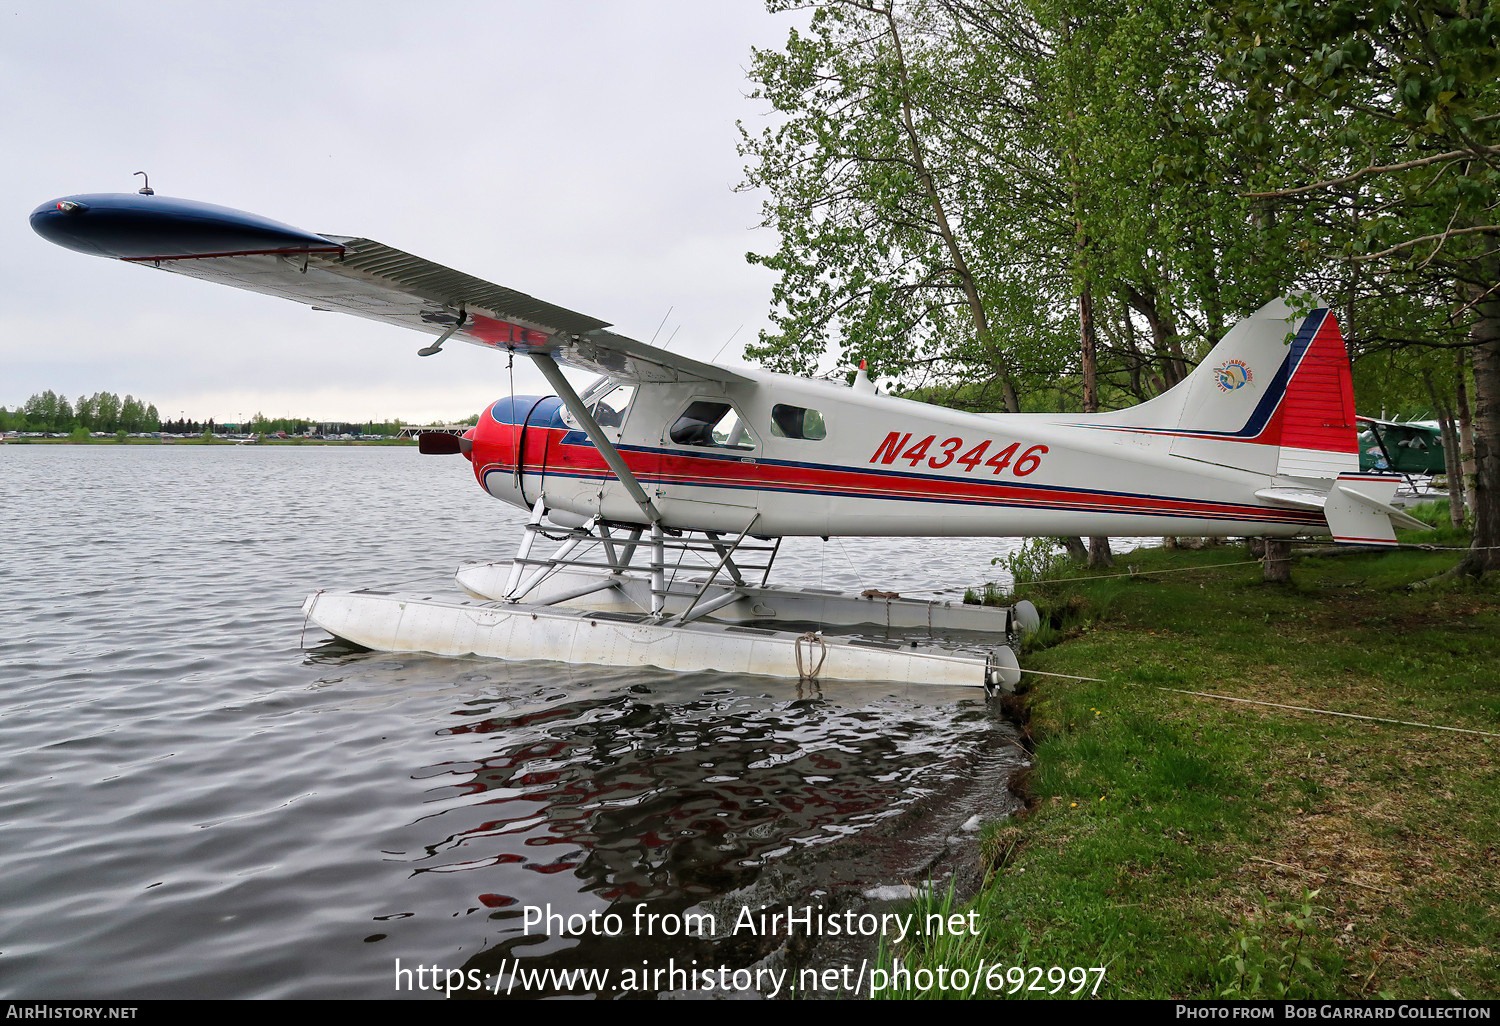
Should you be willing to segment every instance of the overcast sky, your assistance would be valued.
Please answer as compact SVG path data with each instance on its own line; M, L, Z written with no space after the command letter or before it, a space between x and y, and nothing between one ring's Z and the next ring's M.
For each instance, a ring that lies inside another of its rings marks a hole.
M758 129L766 115L745 77L751 46L780 46L794 21L765 13L760 0L434 2L142 3L8 3L0 8L0 125L9 213L0 220L0 405L14 406L47 387L70 397L106 390L155 402L162 417L231 421L250 414L421 420L465 417L508 390L504 358L472 346L450 346L430 360L415 357L425 335L55 247L30 231L26 216L39 203L73 193L134 191L145 169L156 192L249 210L317 232L368 237L616 324L614 330L647 341L671 306L659 343L678 328L672 349L708 359L739 329L723 356L728 360L765 325L773 276L743 260L746 251L774 248L774 234L759 228L761 195L734 192L741 175L736 119ZM518 363L517 391L545 391L538 374Z

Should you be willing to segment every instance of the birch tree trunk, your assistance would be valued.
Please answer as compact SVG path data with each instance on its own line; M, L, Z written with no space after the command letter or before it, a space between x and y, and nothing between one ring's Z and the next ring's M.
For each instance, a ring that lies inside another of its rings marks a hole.
M1086 280L1081 289L1079 302L1080 314L1081 358L1083 381L1083 409L1085 413L1098 413L1097 352L1097 337L1095 329L1093 299L1091 283ZM1088 567L1096 569L1114 567L1108 536L1091 536L1088 541ZM1084 236L1080 241L1080 247L1086 247L1088 240Z
M1474 515L1473 476L1475 472L1472 416L1467 382L1468 372L1467 350L1461 349L1455 351L1456 377L1456 413L1459 441L1460 467L1468 516Z
M1456 573L1475 577L1500 568L1500 300L1479 304L1479 317L1471 330L1474 371L1474 397L1473 426L1475 471L1473 488L1474 508L1473 540L1469 551L1456 569Z
M1457 530L1462 530L1465 523L1465 492L1459 452L1459 439L1451 407L1432 380L1431 374L1424 370L1423 377L1430 400L1437 415L1441 441L1444 451L1445 473L1449 495L1450 525Z
M988 317L975 276L954 232L947 208L930 168L925 147L915 126L909 74L893 3L883 11L891 38L899 82L903 130L923 192L932 209L938 232L951 261L953 273L959 282L974 325L976 338L985 352L996 353L996 369L1001 381L1003 397L1007 412L1020 413L1020 407L1011 370L997 353Z

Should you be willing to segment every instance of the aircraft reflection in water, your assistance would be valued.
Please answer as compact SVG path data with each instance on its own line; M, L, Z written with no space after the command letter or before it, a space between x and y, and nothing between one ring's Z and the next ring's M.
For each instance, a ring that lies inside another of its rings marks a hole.
M781 900L844 902L871 884L907 878L920 867L908 845L883 858L869 831L982 764L1000 781L1025 763L1011 729L981 706L922 705L887 698L852 707L783 693L776 697L724 687L704 692L689 682L603 693L610 681L565 698L552 686L528 684L514 674L499 695L469 702L446 733L471 736L478 753L473 761L435 764L417 773L438 811L404 829L397 855L415 872L461 873L475 879L473 913L492 920L494 938L464 966L487 971L517 957L533 967L623 967L666 958L734 961L739 955L714 949L715 939L629 932L622 937L523 929L524 908L549 904L570 913L613 912L630 922L638 904L658 915L712 907L716 898L742 905L766 882ZM834 843L858 834L857 870ZM823 887L843 895L806 898Z
M845 709L810 700L781 705L726 692L662 708L643 687L638 698L629 694L566 702L532 713L486 717L449 731L490 735L500 744L478 766L432 767L428 773L454 773L465 779L448 787L487 798L462 807L461 815L483 817L473 825L451 831L442 845L425 849L441 871L510 862L543 874L569 872L585 882L580 888L608 901L635 901L719 894L755 873L765 859L799 845L828 842L896 813L931 783L929 768L986 737L995 726L982 716L954 731L952 710ZM504 908L511 900L501 894L486 902Z

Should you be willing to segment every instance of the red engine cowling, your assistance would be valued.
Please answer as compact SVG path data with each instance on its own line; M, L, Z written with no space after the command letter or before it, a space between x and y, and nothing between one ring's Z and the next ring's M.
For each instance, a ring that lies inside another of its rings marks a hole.
M522 494L517 468L517 453L523 454L522 466L543 466L550 430L566 427L561 417L562 400L555 396L514 396L495 401L480 416L478 425L464 436L472 440L472 451L469 455L476 479L485 490L498 499L527 509L536 496Z

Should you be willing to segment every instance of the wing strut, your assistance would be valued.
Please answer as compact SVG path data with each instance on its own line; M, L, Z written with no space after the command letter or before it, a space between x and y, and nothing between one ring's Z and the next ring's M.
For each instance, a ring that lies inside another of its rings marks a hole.
M609 440L566 378L551 355L545 352L532 352L530 356L571 413L584 429L609 466L651 523L660 524L661 515L627 465L614 445Z

